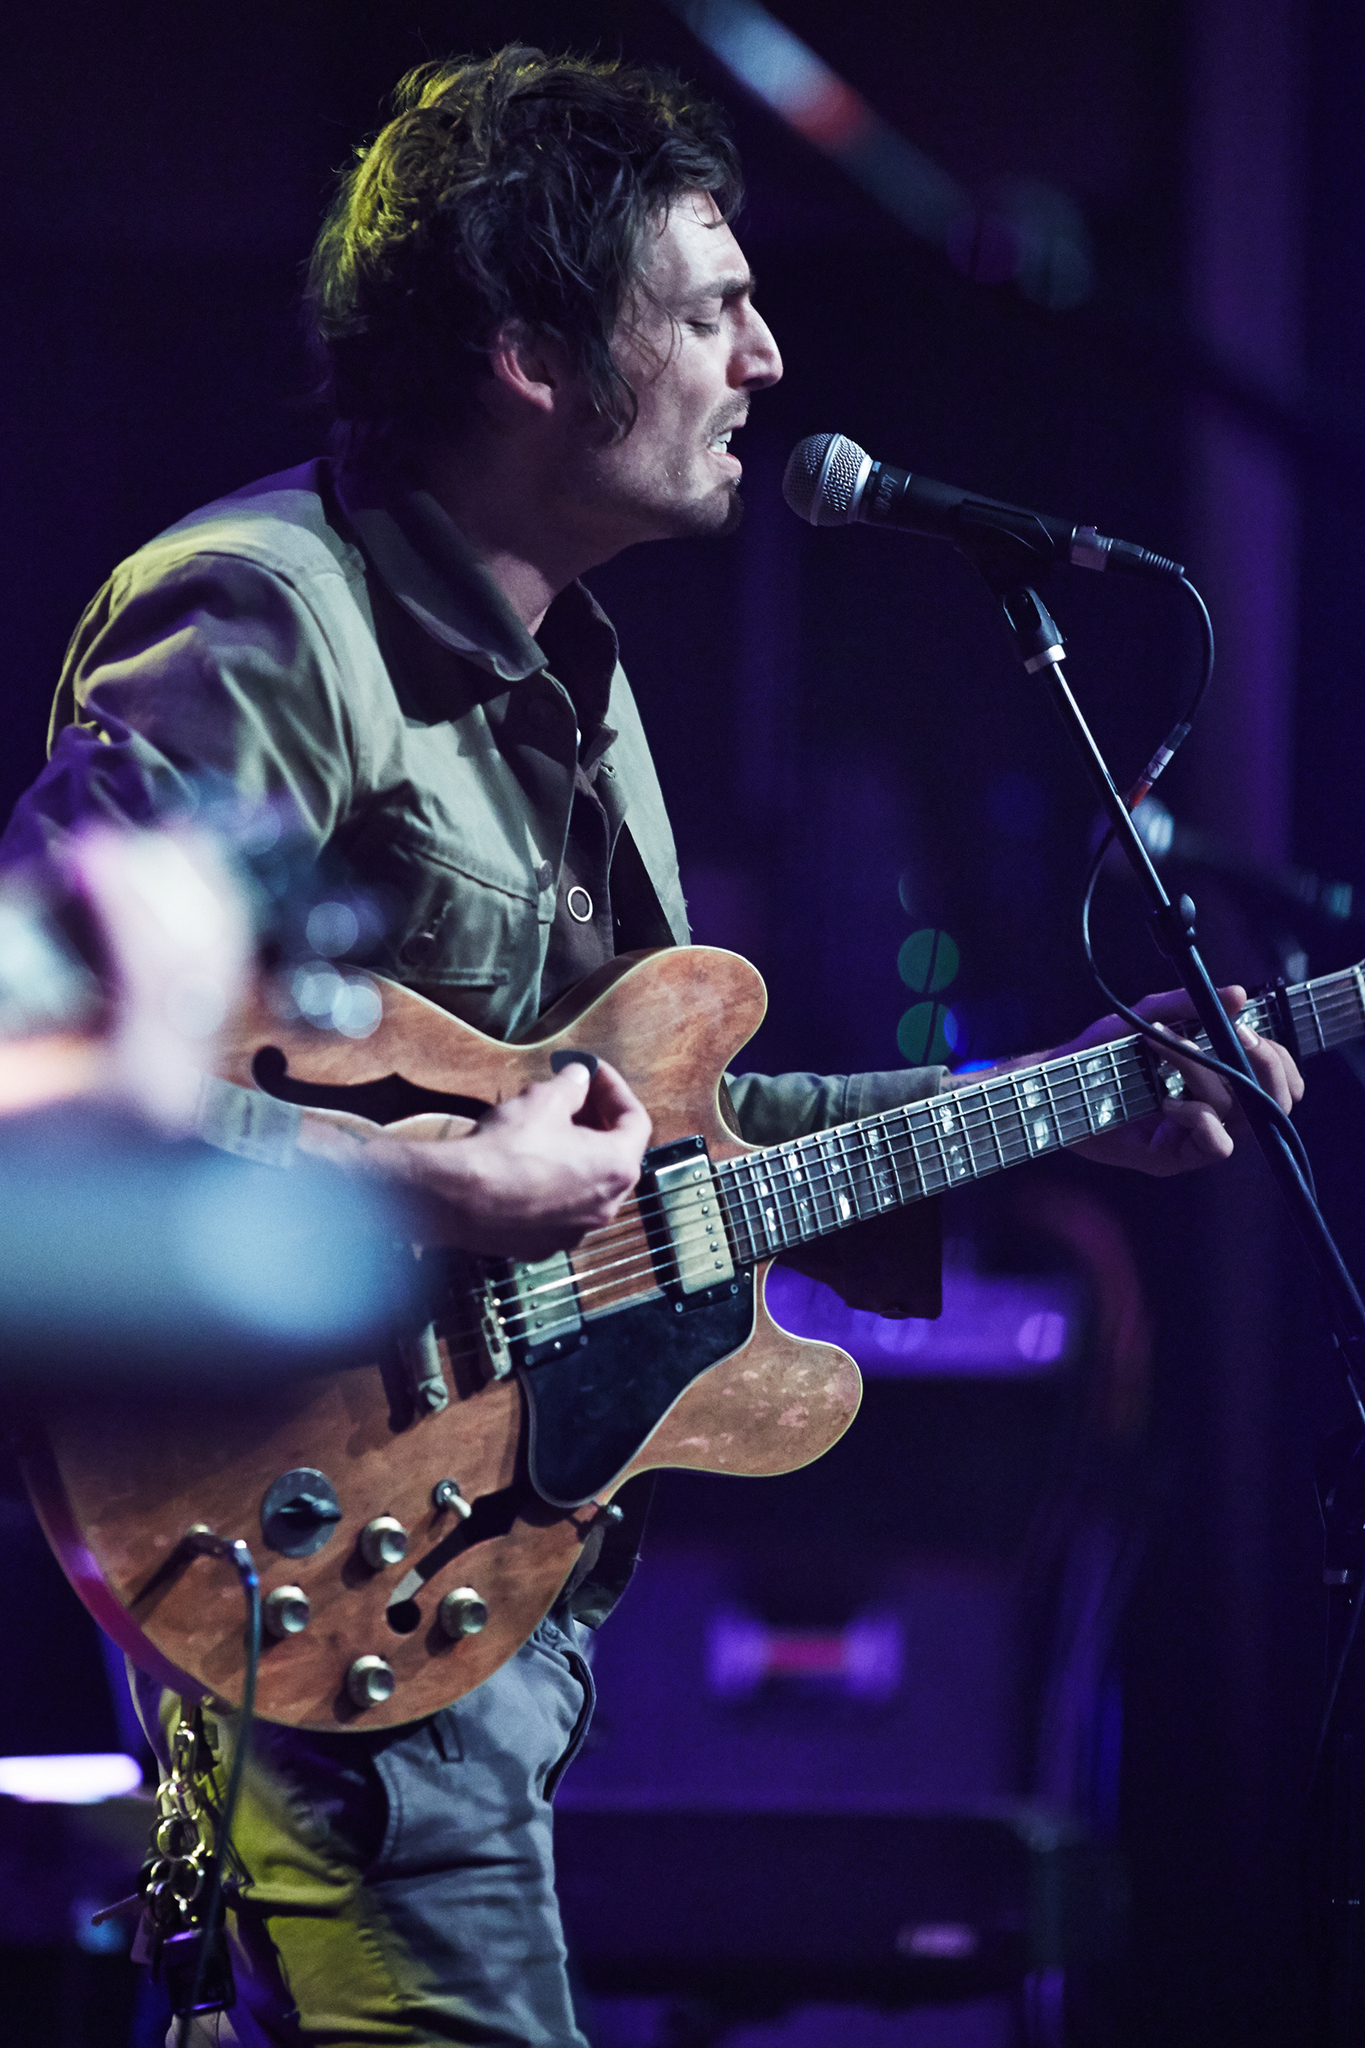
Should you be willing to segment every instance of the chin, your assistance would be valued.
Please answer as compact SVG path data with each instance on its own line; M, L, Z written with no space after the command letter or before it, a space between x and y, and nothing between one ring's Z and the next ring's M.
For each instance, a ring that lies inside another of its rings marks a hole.
M728 535L736 530L744 517L744 508L737 483L725 487L722 493L709 495L688 505L675 507L668 525L671 537L714 537Z

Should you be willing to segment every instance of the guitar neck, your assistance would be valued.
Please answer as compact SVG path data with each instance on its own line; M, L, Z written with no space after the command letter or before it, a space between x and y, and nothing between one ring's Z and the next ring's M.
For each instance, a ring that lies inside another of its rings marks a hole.
M738 1259L746 1264L1076 1143L1154 1112L1165 1091L1161 1059L1145 1036L1135 1035L990 1078L840 1126L750 1152L715 1167ZM1242 1016L1260 1035L1286 1042L1300 1060L1365 1035L1365 974L1360 965L1255 998ZM1209 1039L1202 1031L1192 1034L1193 1043L1209 1051Z

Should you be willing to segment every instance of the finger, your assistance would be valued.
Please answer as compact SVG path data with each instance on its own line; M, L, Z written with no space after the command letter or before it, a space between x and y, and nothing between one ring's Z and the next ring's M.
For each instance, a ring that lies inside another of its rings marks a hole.
M593 1079L589 1070L582 1062L575 1060L567 1063L548 1080L532 1084L524 1093L526 1097L537 1100L557 1113L575 1117L581 1109L589 1094Z
M1192 1026L1191 999L1184 988L1162 992L1144 997L1134 1005L1138 1015L1148 1022Z
M1265 1090L1286 1113L1302 1098L1304 1090L1302 1076L1287 1049L1270 1040L1261 1038L1250 1026L1242 1025L1237 1028L1258 1080Z
M1213 1105L1195 1098L1169 1103L1164 1109L1153 1137L1152 1150L1159 1155L1164 1154L1171 1165L1186 1168L1220 1161L1230 1157L1234 1149L1233 1139Z
M650 1117L640 1100L617 1070L605 1061L599 1061L584 1108L593 1111L599 1130L623 1133L633 1144L638 1136L640 1152L647 1145L652 1126Z

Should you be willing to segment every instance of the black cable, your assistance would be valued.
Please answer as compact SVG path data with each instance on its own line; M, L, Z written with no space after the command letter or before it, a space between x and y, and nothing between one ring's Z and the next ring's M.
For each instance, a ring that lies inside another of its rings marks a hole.
M1090 914L1093 895L1104 859L1114 836L1112 828L1107 828L1091 864L1083 895L1081 913L1082 942L1086 963L1102 996L1114 1011L1167 1055L1199 1065L1223 1079L1239 1094L1253 1089L1286 1142L1310 1197L1316 1202L1315 1185L1306 1150L1289 1116L1254 1079L1218 1059L1214 1054L1172 1038L1169 1027L1158 1026L1141 1017L1108 986L1094 958L1090 929Z
M230 1839L246 1760L255 1700L262 1631L262 1615L259 1578L251 1553L244 1540L226 1541L205 1536L197 1539L198 1547L206 1553L228 1559L237 1571L247 1598L246 1658L241 1710L236 1731L233 1757L221 1812L216 1820L211 1875L188 2000L177 2028L177 2048L189 2048L194 2011L203 1984L214 1939L221 1901L224 1864L230 1852Z
M1204 653L1200 678L1193 697L1182 717L1167 735L1128 795L1126 802L1130 811L1149 794L1156 782L1168 767L1191 730L1212 680L1215 658L1215 647L1211 616L1200 593L1187 576L1181 574L1179 585L1197 607Z
M1203 643L1203 659L1198 685L1183 715L1167 735L1124 801L1130 811L1143 801L1189 735L1213 678L1215 647L1211 617L1202 596L1187 576L1180 576L1180 586L1197 608ZM1102 996L1115 1012L1168 1055L1178 1051L1165 1031L1142 1018L1109 988L1094 959L1090 923L1093 897L1106 854L1114 841L1114 829L1109 825L1102 836L1087 875L1081 906L1081 934L1085 961ZM1198 1048L1187 1049L1182 1043L1178 1056L1217 1074L1237 1092L1254 1089L1283 1136L1311 1198L1317 1203L1312 1171L1304 1146L1288 1115L1254 1079Z

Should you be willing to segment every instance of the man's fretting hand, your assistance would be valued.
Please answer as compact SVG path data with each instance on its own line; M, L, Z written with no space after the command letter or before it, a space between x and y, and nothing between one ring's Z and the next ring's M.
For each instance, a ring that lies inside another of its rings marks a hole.
M423 1241L531 1261L574 1247L587 1232L608 1225L637 1181L651 1129L648 1113L618 1073L602 1061L590 1079L586 1066L574 1061L552 1079L534 1085L485 1114L465 1137L429 1143L380 1138L363 1148L363 1164L399 1178L416 1199Z
M1157 1112L1089 1139L1069 1148L1088 1158L1162 1177L1184 1172L1227 1158L1234 1150L1234 1138L1246 1132L1246 1119L1227 1084L1204 1068L1175 1056L1180 1040L1172 1036L1172 1056L1185 1077L1186 1091L1182 1099L1165 1101ZM1303 1083L1295 1062L1283 1047L1240 1024L1238 1029L1258 1082L1287 1113L1303 1095ZM1131 1026L1114 1014L1101 1019L1074 1040L1051 1051L1002 1062L994 1071L1002 1073L1072 1055L1131 1034ZM1134 1006L1143 1019L1190 1028L1190 998L1183 989L1146 998ZM1246 1005L1246 990L1233 984L1217 991L1230 1016L1236 1017ZM978 1070L962 1077L964 1087L990 1077Z
M1087 1157L1160 1176L1176 1174L1207 1165L1232 1155L1235 1138L1247 1132L1246 1118L1227 1083L1197 1063L1175 1060L1186 1080L1184 1097L1166 1101L1157 1113L1091 1139L1074 1148ZM1258 1082L1284 1112L1289 1112L1303 1095L1303 1082L1295 1062L1284 1047L1241 1024L1237 1028ZM1144 1019L1190 1028L1190 999L1184 989L1146 998L1134 1007ZM1060 1052L1074 1053L1128 1034L1130 1027L1115 1015L1100 1020ZM1223 1006L1234 1019L1247 1005L1246 989L1234 984L1217 991ZM1172 1039L1173 1057L1179 1041Z

